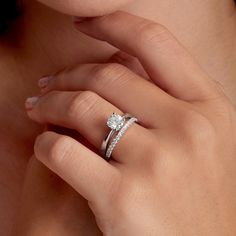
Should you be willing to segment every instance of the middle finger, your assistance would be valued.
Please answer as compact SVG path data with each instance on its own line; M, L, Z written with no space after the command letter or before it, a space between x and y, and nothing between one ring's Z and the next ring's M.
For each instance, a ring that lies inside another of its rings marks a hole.
M71 91L86 90L90 90L95 92L122 110L127 111L134 115L139 117L140 122L145 126L149 128L156 128L162 126L169 125L173 116L176 114L177 105L180 101L165 92L149 81L145 80L124 66L116 63L110 63L108 64L83 64L59 73L48 80L48 78L44 78L38 83L43 87L42 92L45 93L51 90L67 90ZM48 82L46 85L44 81Z

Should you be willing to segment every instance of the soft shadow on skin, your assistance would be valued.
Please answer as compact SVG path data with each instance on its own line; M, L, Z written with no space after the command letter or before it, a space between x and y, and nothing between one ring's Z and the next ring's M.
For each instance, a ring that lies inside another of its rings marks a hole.
M71 15L82 16L84 17L99 16L111 13L128 4L134 1L135 0L66 0L37 0L40 2L54 9L66 14Z

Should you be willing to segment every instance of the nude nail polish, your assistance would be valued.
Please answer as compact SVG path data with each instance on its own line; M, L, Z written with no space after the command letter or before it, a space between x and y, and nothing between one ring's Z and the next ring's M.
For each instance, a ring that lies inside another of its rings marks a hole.
M26 109L29 110L33 109L37 102L38 102L39 98L38 96L33 96L35 97L30 97L26 99L25 106Z
M46 76L48 77L44 77L40 79L39 78L38 85L41 89L42 89L48 86L49 83L52 78L52 76Z

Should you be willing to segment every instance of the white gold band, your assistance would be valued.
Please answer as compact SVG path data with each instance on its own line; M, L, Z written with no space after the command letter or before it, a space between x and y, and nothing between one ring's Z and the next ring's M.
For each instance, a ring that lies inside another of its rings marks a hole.
M134 117L130 117L129 119L128 117L128 120L119 131L115 138L112 141L109 145L108 149L106 151L105 157L108 161L110 159L113 151L119 142L122 137L126 132L134 123L138 121L138 119Z
M122 128L125 123L127 119L133 117L129 114L125 114L122 116L119 115L115 113L114 113L108 118L107 125L111 130L109 133L105 138L102 143L100 150L101 155L105 158L106 156L106 152L109 144L111 140L115 139L114 138L118 133L118 131Z

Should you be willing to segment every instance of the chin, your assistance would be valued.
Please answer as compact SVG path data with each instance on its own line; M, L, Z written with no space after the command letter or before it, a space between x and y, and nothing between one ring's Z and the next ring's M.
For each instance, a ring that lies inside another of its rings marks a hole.
M134 0L37 0L40 2L56 10L69 15L85 17L92 17L104 15L109 14L119 9Z

